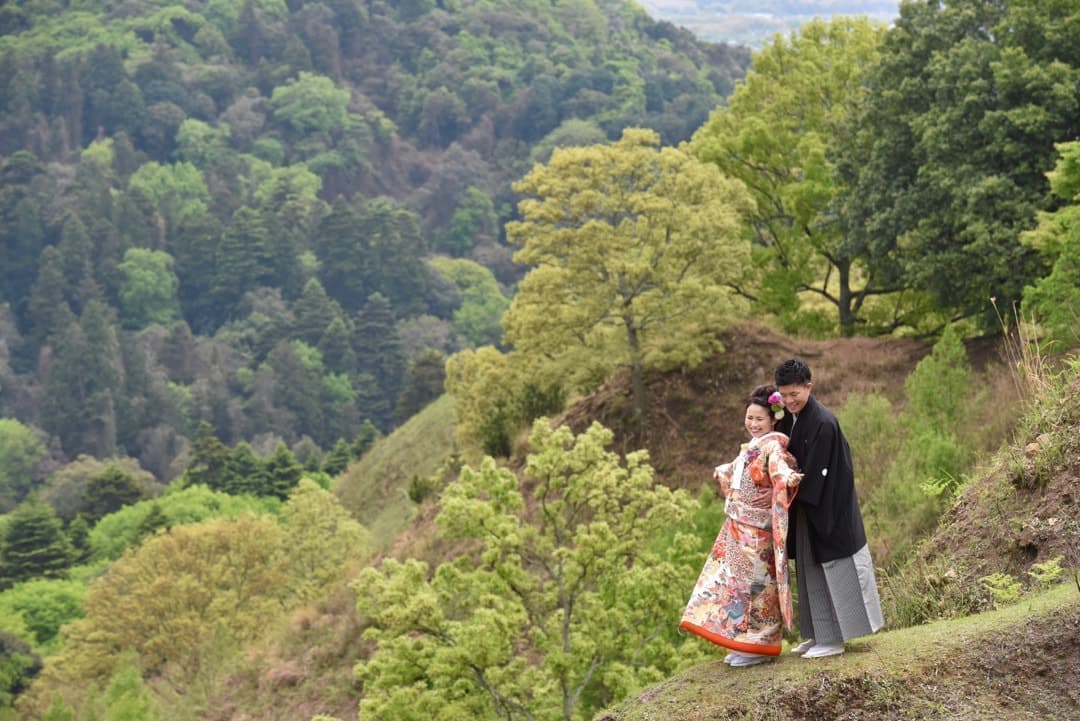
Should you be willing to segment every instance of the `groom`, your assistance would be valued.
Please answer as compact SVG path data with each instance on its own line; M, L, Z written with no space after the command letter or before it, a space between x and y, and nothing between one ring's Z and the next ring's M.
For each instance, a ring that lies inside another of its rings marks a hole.
M789 449L804 475L793 505L788 540L790 557L795 559L798 584L799 628L804 641L792 651L806 658L819 658L843 654L846 640L876 632L883 624L875 577L855 488L850 449L835 416L812 396L811 372L806 363L790 358L775 370L775 381L785 406L792 416Z

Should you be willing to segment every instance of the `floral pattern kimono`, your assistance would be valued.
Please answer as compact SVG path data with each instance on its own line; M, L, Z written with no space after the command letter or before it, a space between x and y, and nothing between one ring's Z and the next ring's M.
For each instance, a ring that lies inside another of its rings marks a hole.
M788 436L778 432L770 432L743 445L736 460L717 467L714 475L726 500L725 510L727 517L713 546L684 613L680 627L715 643L736 651L766 655L781 654L782 623L790 630L792 622L792 600L789 586L786 547L789 508L803 474L796 472L794 459L787 450Z

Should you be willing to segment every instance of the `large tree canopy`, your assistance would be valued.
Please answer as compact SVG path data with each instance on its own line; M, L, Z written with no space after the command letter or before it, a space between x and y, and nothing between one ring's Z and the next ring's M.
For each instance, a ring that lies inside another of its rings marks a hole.
M869 100L847 162L854 177L843 212L850 234L875 247L873 268L895 263L903 285L929 292L938 306L957 316L979 316L996 326L990 296L1006 307L1045 269L1037 254L1020 242L1020 233L1034 225L1037 210L1052 206L1045 174L1054 166L1054 143L1075 139L1080 133L1080 23L1075 2L958 0L947 3L907 1L883 45L881 62L869 81Z
M755 240L753 271L740 281L740 291L754 299L761 310L778 314L791 328L807 321L805 309L800 308L799 294L805 290L835 308L840 329L848 334L866 320L863 304L870 297L895 290L891 283L866 270L871 248L844 234L834 211L834 204L847 190L830 151L848 135L864 93L864 73L875 64L884 28L863 19L839 18L829 23L813 20L787 38L780 36L753 57L751 70L725 106L721 106L695 134L691 146L696 157L717 165L723 173L744 180L758 203L752 222Z
M632 369L636 416L642 417L645 404L643 374L644 366L696 362L719 347L715 332L736 315L740 304L730 289L739 282L749 259L749 245L741 235L742 221L754 204L741 182L724 177L715 167L696 160L682 148L660 147L658 134L648 130L630 129L614 144L556 150L547 164L536 167L513 187L527 197L519 203L520 221L506 224L508 239L520 247L514 259L531 267L503 320L507 341L522 353L554 359L582 383L590 372L594 381L619 365Z

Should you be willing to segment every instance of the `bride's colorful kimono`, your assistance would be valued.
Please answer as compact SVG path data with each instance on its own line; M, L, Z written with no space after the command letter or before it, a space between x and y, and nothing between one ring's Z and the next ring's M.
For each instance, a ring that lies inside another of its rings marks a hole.
M794 459L787 450L788 436L772 431L743 445L739 457L716 468L714 475L726 500L726 519L708 557L683 616L680 627L715 643L736 651L766 655L780 655L783 623L790 630L792 621L792 602L788 579L786 545L788 510L802 476L795 469Z

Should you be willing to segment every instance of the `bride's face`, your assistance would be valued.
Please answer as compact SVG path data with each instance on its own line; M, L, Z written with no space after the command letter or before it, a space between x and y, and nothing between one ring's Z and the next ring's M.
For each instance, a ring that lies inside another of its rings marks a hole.
M773 430L776 421L773 417L768 408L755 404L751 404L747 407L744 420L744 424L746 429L752 437L757 438Z

